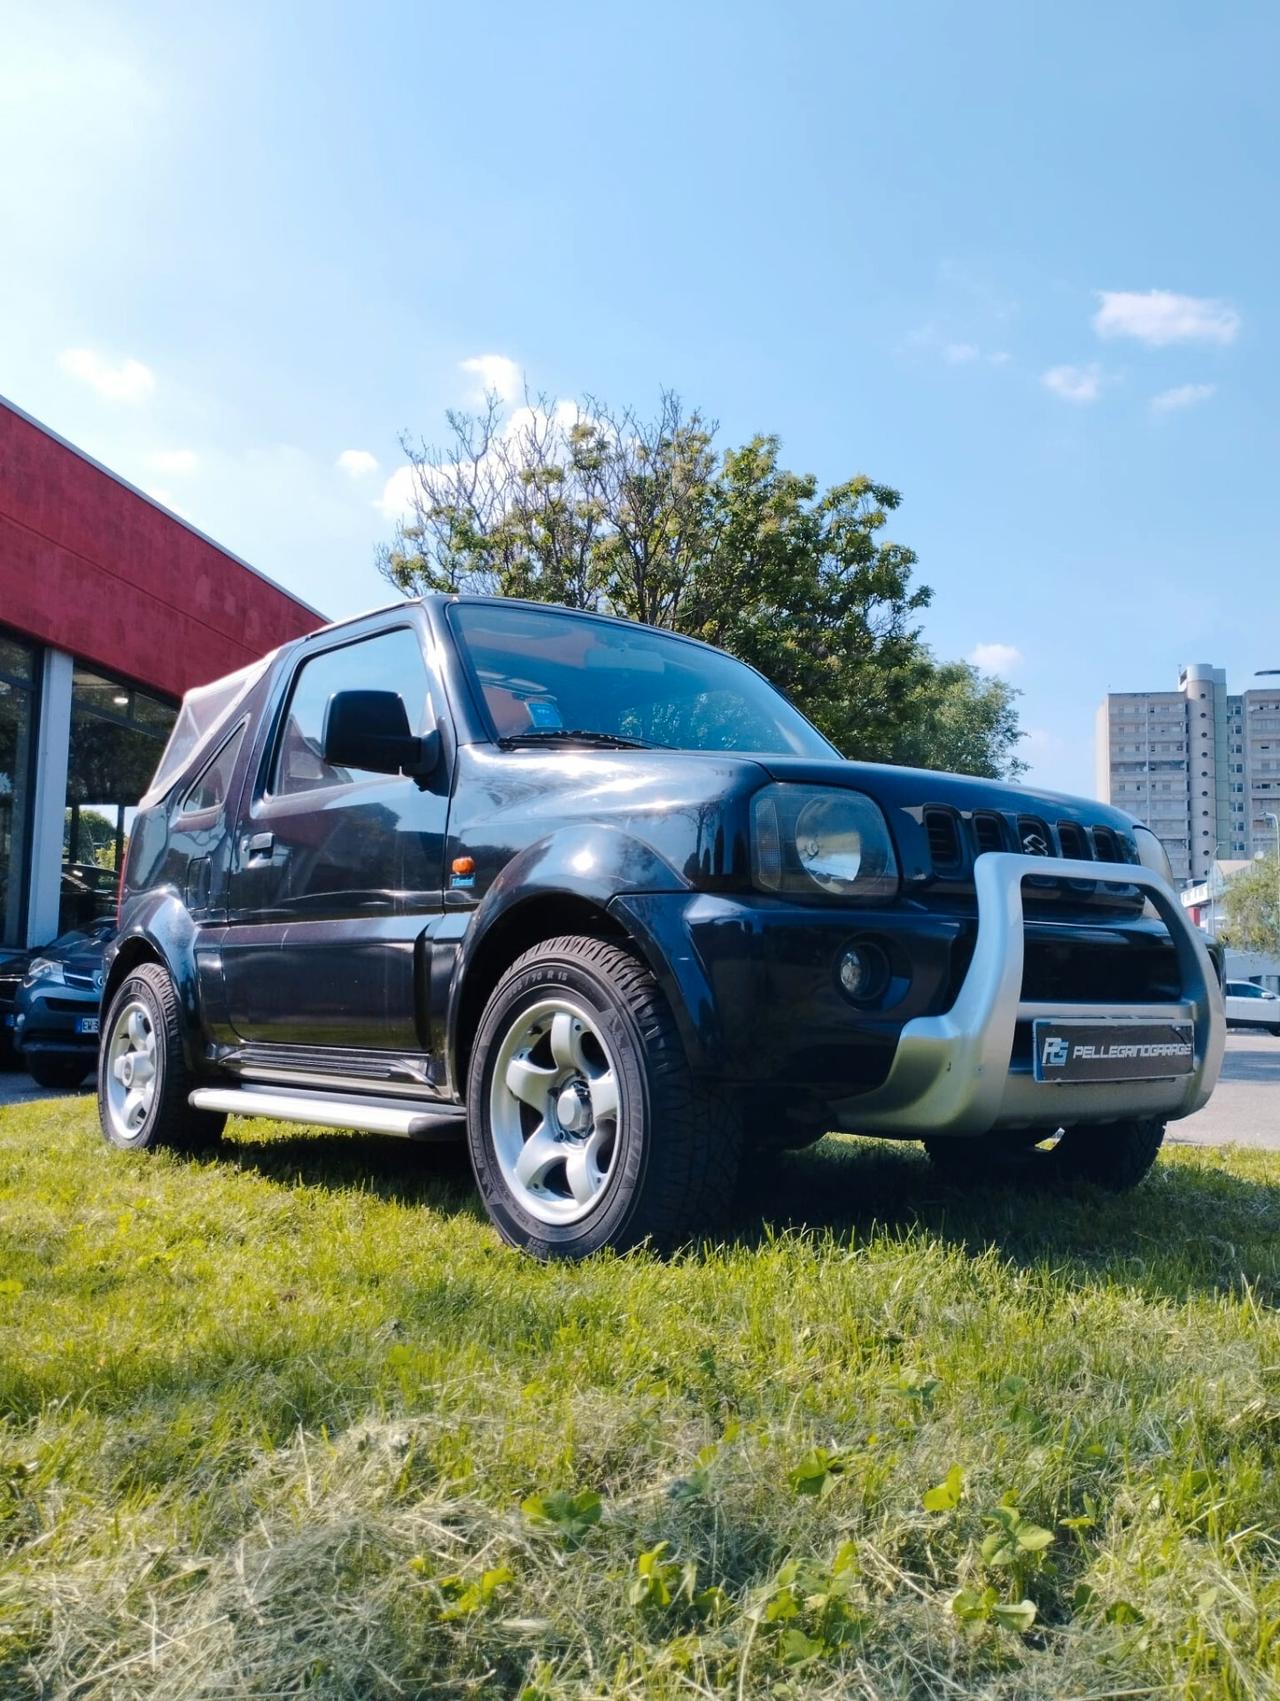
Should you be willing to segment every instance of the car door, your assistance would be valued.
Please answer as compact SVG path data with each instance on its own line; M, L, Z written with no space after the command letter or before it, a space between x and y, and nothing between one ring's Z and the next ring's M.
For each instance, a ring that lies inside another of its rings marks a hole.
M1226 1015L1229 1023L1256 1025L1266 1024L1269 1019L1269 1010L1265 1000L1264 989L1250 982L1227 982L1225 1001Z
M425 1050L419 1022L420 942L428 912L440 903L448 796L445 765L426 781L331 766L321 753L324 718L329 699L339 691L368 689L399 692L415 733L437 726L444 705L425 659L421 630L408 610L403 624L302 649L283 691L254 779L245 795L237 832L222 960L229 1019L236 1036L255 1045L258 1062L290 1064L284 1052L320 1048L414 1054ZM413 914L403 899L409 890L419 895Z

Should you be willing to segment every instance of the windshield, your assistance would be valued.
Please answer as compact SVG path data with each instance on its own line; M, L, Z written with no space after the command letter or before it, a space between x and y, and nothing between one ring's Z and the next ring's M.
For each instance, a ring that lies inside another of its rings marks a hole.
M728 655L638 624L626 625L564 611L510 604L461 602L449 606L448 617L486 709L496 740L554 740L576 734L690 750L725 750L832 758L828 742L761 676Z

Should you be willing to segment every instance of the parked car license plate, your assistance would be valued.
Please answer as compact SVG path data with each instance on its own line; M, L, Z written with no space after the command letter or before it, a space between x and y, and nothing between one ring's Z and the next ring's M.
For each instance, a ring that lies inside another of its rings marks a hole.
M1034 1022L1034 1071L1037 1082L1076 1082L1154 1079L1190 1074L1194 1067L1194 1038L1191 1024L1179 1023L1110 1021L1096 1023L1039 1019Z
M99 1017L83 1017L76 1020L76 1033L83 1035L97 1035L99 1031Z

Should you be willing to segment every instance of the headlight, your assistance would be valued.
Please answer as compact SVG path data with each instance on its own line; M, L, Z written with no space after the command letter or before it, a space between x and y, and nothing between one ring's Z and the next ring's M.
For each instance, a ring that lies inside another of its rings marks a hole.
M1135 828L1135 838L1140 864L1152 872L1159 874L1172 889L1176 889L1175 877L1170 859L1163 843L1150 829L1140 826Z
M897 894L899 880L895 853L884 816L872 800L859 793L842 789L781 784L766 788L754 798L752 808L752 855L754 883L767 891L812 896L818 891L837 897L867 899Z
M24 978L24 984L30 986L41 980L65 985L65 974L63 962L57 960L37 957L29 963Z
M1171 862L1163 842L1148 828L1136 826L1134 836L1140 864L1163 879L1172 891L1177 889ZM1159 911L1148 897L1143 905L1143 916L1147 919L1159 919Z

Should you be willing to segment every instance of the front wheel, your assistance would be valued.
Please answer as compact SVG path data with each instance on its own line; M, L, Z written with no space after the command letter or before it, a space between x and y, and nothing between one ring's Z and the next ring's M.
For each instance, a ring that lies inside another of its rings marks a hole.
M216 1142L226 1121L223 1115L192 1109L187 1098L194 1084L187 1066L182 1039L182 1012L177 992L167 971L158 964L146 963L127 976L113 996L104 1024L98 1069L98 1093L101 1130L108 1143L121 1149L140 1150L167 1147L188 1151L206 1148Z
M727 1211L735 1185L740 1141L739 1121L726 1104L698 1088L689 1070L672 1013L648 968L618 943L583 936L567 936L541 943L518 959L499 982L485 1010L472 1052L468 1080L468 1138L473 1167L488 1213L506 1241L541 1258L580 1257L606 1247L621 1251L645 1242L663 1251L718 1228Z

